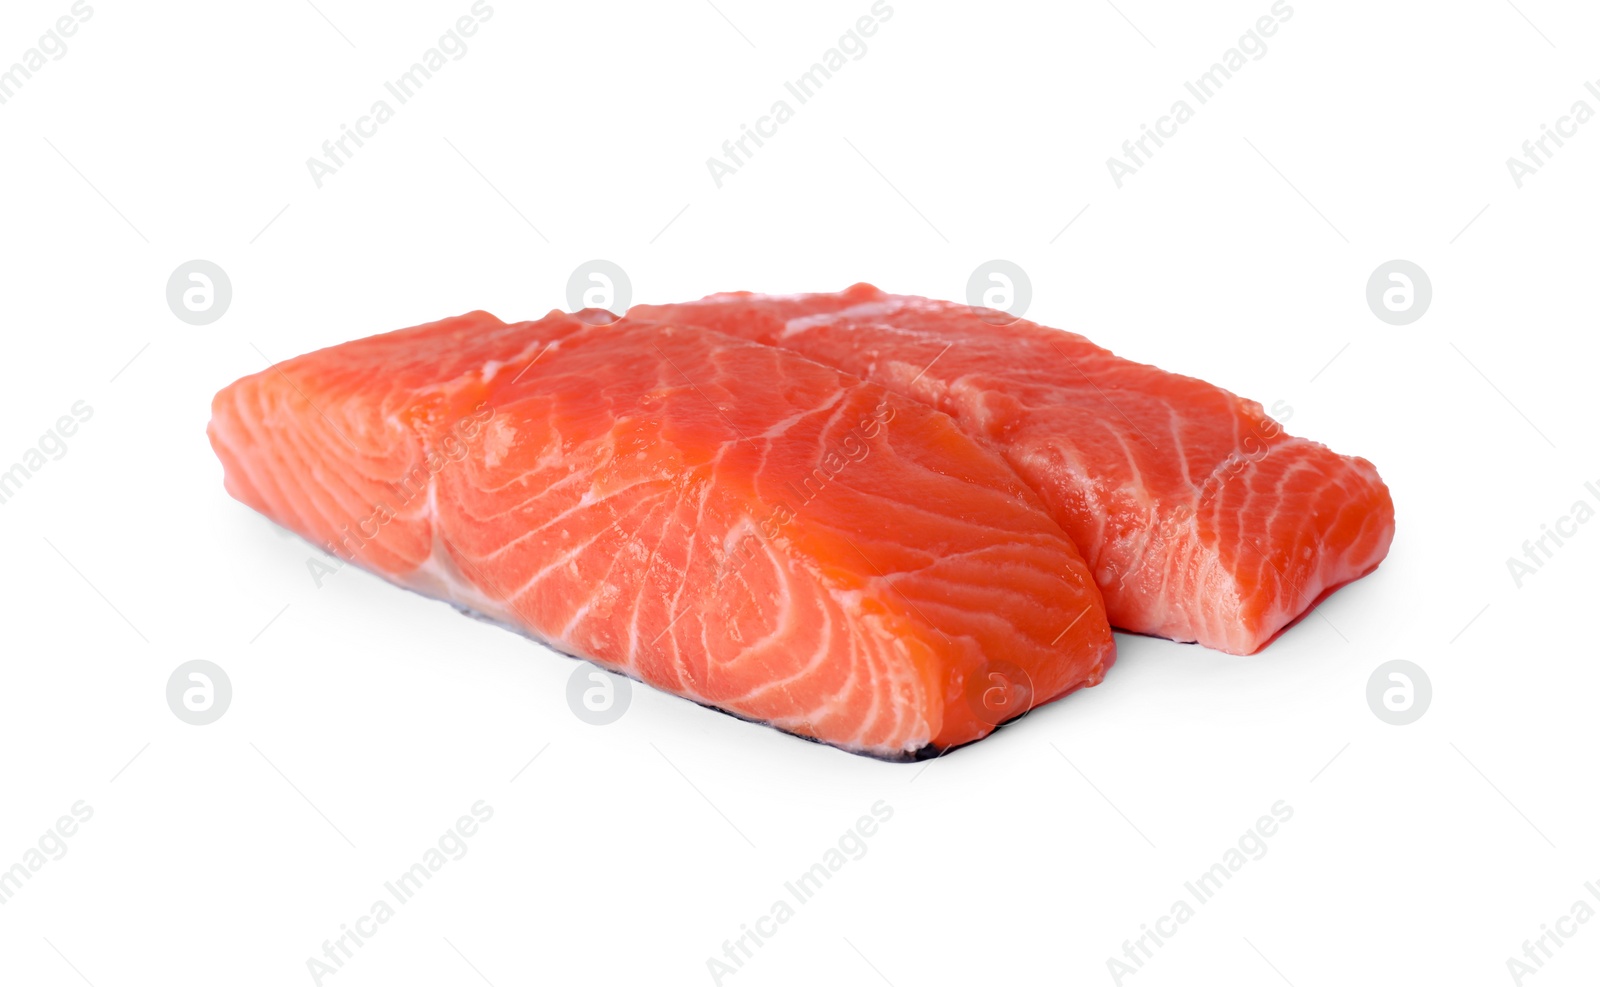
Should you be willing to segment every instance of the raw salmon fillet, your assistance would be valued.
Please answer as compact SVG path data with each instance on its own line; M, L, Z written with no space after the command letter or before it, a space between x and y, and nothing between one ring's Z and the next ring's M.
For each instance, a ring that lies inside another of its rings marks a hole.
M681 305L635 307L632 316L701 326L784 347L877 383L955 418L967 433L998 448L1074 539L1102 589L1113 626L1242 654L1255 652L1333 589L1374 569L1387 553L1395 527L1389 492L1371 463L1286 434L1258 405L1211 384L1122 359L1077 334L1052 329L964 305L888 294L862 283L840 293L784 296L728 293Z
M601 327L556 312L539 322L507 324L480 312L312 352L236 382L216 395L209 432L232 496L291 530L398 584L489 617L551 645L680 696L849 750L890 758L926 756L988 735L998 723L1101 678L1115 654L1100 592L1070 539L1001 456L968 437L948 416L795 353L699 328L667 327L632 320Z

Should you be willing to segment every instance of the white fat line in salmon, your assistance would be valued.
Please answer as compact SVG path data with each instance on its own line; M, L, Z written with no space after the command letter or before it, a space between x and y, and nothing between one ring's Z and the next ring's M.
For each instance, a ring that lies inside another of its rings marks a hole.
M723 942L721 957L707 957L706 966L714 984L721 985L727 977L734 976L777 931L796 916L798 906L808 903L849 861L862 859L868 851L867 840L878 832L880 825L893 818L894 808L881 798L871 806L870 815L861 815L818 860L797 877L784 883L785 896L774 901L766 913L750 924L742 924L738 937Z
M864 461L871 452L870 440L895 417L895 410L886 397L875 408L871 415L860 420L837 445L827 447L817 465L796 484L793 480L785 481L784 488L799 506L794 506L780 498L763 520L756 522L756 533L734 527L729 539L738 538L718 561L722 580L735 575L760 551L761 541L776 542L783 529L797 518L800 512L852 463Z
M369 513L355 522L354 532L348 522L339 527L343 535L338 545L329 542L324 548L337 565L313 555L307 558L306 565L318 589L322 587L324 578L342 569L346 563L355 561L357 553L380 536L386 524L398 516L399 512L420 497L425 497L434 477L450 465L464 460L469 452L467 444L494 418L495 410L481 402L472 413L458 420L447 432L438 452L434 452L404 474L400 482L388 484L392 496L390 500L373 504Z
M1241 448L1232 453L1218 465L1206 483L1197 511L1202 512L1214 501L1228 481L1236 477L1250 466L1264 461L1274 448L1272 441L1283 434L1283 425L1292 418L1293 408L1281 400L1274 404L1270 415L1265 415L1255 422L1239 443Z
M475 0L470 9L471 16L461 15L433 46L426 50L418 61L394 79L383 82L384 90L400 105L407 103L450 61L457 61L464 57L469 49L465 39L476 34L480 26L492 18L495 10L484 0ZM383 97L372 102L367 113L357 118L353 127L342 122L340 136L322 143L323 158L308 157L305 165L317 189L352 160L355 150L364 146L364 139L375 138L381 125L388 123L395 115L395 108Z
M1576 936L1580 928L1596 916L1596 907L1580 897L1572 903L1567 912L1549 923L1540 923L1541 935L1523 941L1521 958L1514 955L1507 958L1506 966L1515 984L1522 985L1526 977L1541 972L1546 962L1554 957L1555 950L1565 946L1567 941ZM1589 881L1584 884L1584 889L1595 901L1600 901L1600 883Z
M94 415L94 409L82 399L70 406L70 415L61 415L51 428L41 436L35 446L24 451L17 462L6 468L0 465L0 506L15 498L26 481L43 469L48 462L64 458L68 451L67 439L75 435L80 425L87 422Z
M1255 422L1240 442L1241 448L1224 459L1201 484L1197 504L1181 507L1156 521L1157 530L1164 539L1175 539L1180 530L1187 527L1197 515L1205 514L1215 502L1229 481L1237 477L1250 466L1262 462L1270 456L1275 447L1271 442L1283 434L1283 426L1293 417L1294 409L1281 399L1273 404L1270 415L1265 415Z
M451 861L459 861L469 852L468 839L477 834L480 826L493 818L495 809L481 798L470 807L470 814L462 814L415 863L383 885L386 895L373 901L367 912L350 923L341 924L340 935L323 942L321 956L307 957L306 967L316 985L321 985L326 977L338 973L360 948L397 914L396 907L408 904L431 879Z
M5 68L0 68L0 105L6 104L22 89L26 80L30 80L48 64L46 58L58 61L66 55L69 49L65 39L75 35L81 25L93 16L94 11L85 0L75 0L70 9L70 15L61 15L31 48L26 50L17 62Z
M19 861L8 869L0 870L0 906L8 904L28 881L49 862L61 860L68 852L68 839L76 834L80 825L94 818L94 808L84 800L79 800L70 807L70 815L64 813L38 838L36 847L31 847L23 853Z
M874 35L881 24L892 18L894 10L886 0L875 0L870 9L872 16L862 15L849 30L808 69L793 80L784 82L784 90L802 105L822 89L824 83L847 64L846 55L851 60L860 60L869 51L865 39ZM779 126L793 118L795 110L787 100L780 98L772 103L768 113L757 118L753 127L742 122L740 135L722 143L723 159L709 156L706 162L711 178L718 189L722 188L725 178L733 175L753 158L754 150L749 146L752 142L757 150L764 145L764 138L776 137Z
M1251 861L1263 858L1268 850L1268 839L1277 833L1280 825L1293 818L1294 808L1281 799L1271 806L1270 815L1263 814L1238 840L1236 845L1224 851L1219 861L1195 878L1183 884L1187 895L1174 901L1166 914L1149 924L1142 924L1140 935L1124 942L1121 955L1107 957L1106 965L1115 985L1122 985L1127 977L1137 974L1162 946L1176 934L1179 928L1197 916L1197 907L1209 903L1229 880Z
M1556 550L1578 534L1581 527L1596 516L1596 504L1600 504L1600 486L1595 482L1585 482L1585 492L1594 499L1594 505L1581 497L1571 505L1570 512L1559 517L1552 522L1541 524L1542 535L1522 543L1523 559L1510 555L1506 560L1506 566L1517 589L1523 588L1525 579L1537 574L1554 556Z
M1192 81L1184 81L1185 90L1201 105L1205 104L1251 60L1259 61L1269 50L1265 39L1274 36L1282 25L1292 18L1294 10L1286 0L1275 0L1268 15L1263 15L1210 68ZM1165 145L1163 139L1176 136L1180 126L1187 123L1195 116L1196 110L1186 99L1179 98L1170 106L1168 114L1157 117L1154 127L1141 123L1141 136L1122 143L1123 159L1108 157L1106 163L1111 178L1119 190L1123 187L1124 178L1133 176L1154 157L1154 150L1149 145L1152 141L1157 149Z
M1579 99L1573 103L1568 114L1557 118L1554 128L1541 122L1541 136L1522 143L1523 161L1514 156L1508 157L1506 163L1511 178L1519 190L1524 186L1524 177L1531 176L1553 160L1554 152L1549 145L1553 142L1557 150L1565 146L1564 138L1572 138L1578 135L1578 127L1596 118L1596 111L1585 99ZM1589 94L1600 102L1600 86L1594 81L1586 81L1584 85Z

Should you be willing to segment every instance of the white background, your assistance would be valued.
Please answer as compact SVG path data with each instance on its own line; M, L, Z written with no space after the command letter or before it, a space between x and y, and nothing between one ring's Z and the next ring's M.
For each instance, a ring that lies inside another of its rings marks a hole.
M312 984L306 965L480 798L494 818L333 977L332 984L713 983L706 965L879 799L894 818L726 984L1113 983L1106 965L1279 799L1294 818L1126 984L1511 984L1506 962L1600 880L1595 820L1597 523L1586 526L1518 589L1505 564L1600 481L1594 438L1597 120L1518 189L1504 163L1600 79L1600 12L1580 2L1300 3L1269 45L1119 190L1105 165L1269 9L1269 1L926 4L903 1L853 60L720 190L705 165L870 8L867 0L532 4L493 0L493 19L320 190L304 165L469 9L469 0L101 4L68 45L0 109L1 467L10 466L80 399L94 416L0 511L0 868L14 864L79 799L95 816L0 911L0 981L19 984ZM639 302L671 302L723 289L834 290L864 279L888 289L958 299L979 262L1006 257L1032 275L1035 320L1080 331L1121 353L1293 408L1289 429L1374 461L1393 490L1399 532L1385 565L1251 658L1119 634L1120 660L1104 682L931 765L888 765L795 740L639 687L619 723L586 726L564 699L573 662L348 568L315 585L307 547L228 498L204 434L211 394L239 376L316 347L483 307L511 321L564 306L567 275L594 256L623 265ZM233 280L233 306L212 326L182 324L164 303L168 274L193 257L218 262ZM194 657L218 662L233 680L233 706L210 727L180 723L163 697L172 669ZM1387 726L1366 705L1368 675L1394 657L1418 662L1433 680L1432 708L1413 726ZM1365 306L1367 275L1394 257L1430 272L1433 307L1410 327L1384 325ZM0 67L21 54L69 8L68 0L11 0L0 9ZM1597 919L1525 983L1591 984L1600 966Z

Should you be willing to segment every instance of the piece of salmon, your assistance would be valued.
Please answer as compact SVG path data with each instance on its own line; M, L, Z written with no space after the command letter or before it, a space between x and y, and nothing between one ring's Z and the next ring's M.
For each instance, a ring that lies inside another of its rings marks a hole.
M1255 652L1333 589L1374 569L1386 555L1394 533L1394 511L1389 492L1371 463L1289 435L1259 405L1211 384L1119 358L1079 335L955 303L888 294L861 283L841 293L779 296L732 292L681 305L635 307L630 316L697 325L787 348L876 383L954 417L966 432L996 447L1041 498L1078 545L1101 587L1113 626L1241 654Z
M891 758L923 757L986 736L1001 722L1102 678L1115 654L1100 592L1070 539L1001 456L965 435L949 416L793 352L694 327L666 327L636 320L600 327L557 312L537 322L509 324L479 312L313 352L237 381L216 395L209 432L231 495L280 524L395 583L492 618L552 646L691 700L855 752Z

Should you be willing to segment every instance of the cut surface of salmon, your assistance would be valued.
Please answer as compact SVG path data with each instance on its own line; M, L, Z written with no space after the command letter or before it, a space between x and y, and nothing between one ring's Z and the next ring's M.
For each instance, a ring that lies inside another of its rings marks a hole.
M1041 498L1077 544L1101 588L1113 626L1241 654L1255 652L1333 589L1374 569L1386 555L1395 530L1391 495L1371 464L1286 433L1258 404L1205 382L1120 358L1079 335L955 303L889 294L863 283L840 293L797 295L719 294L691 304L634 307L630 316L697 325L794 350L951 415L971 435L996 447Z
M599 327L562 314L514 325L475 313L310 353L236 382L216 395L209 433L231 495L280 524L402 586L480 613L551 645L680 696L848 750L891 758L923 757L982 737L1001 722L1102 678L1115 652L1100 593L1071 540L1003 459L937 411L793 352L710 331L627 320Z

